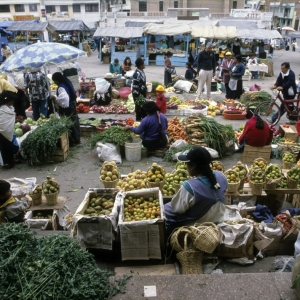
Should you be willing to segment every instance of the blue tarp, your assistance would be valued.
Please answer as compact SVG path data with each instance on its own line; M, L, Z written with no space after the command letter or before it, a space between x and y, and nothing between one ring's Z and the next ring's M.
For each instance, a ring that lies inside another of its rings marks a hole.
M13 21L0 21L0 28L7 28L13 24L15 22Z

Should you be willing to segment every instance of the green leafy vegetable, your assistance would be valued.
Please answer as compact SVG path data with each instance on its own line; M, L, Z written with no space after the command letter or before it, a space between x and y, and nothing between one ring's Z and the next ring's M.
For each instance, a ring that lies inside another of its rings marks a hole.
M145 102L146 102L146 98L141 94L136 98L135 103L136 105L142 107Z
M169 161L173 161L173 157L176 153L183 152L187 150L189 150L193 148L193 145L188 144L180 148L174 149L168 149L165 153L164 160Z
M52 299L57 300L71 300L109 299L119 292L124 292L125 285L125 281L130 276L125 276L120 280L112 282L109 278L112 274L109 271L98 268L91 254L82 250L76 240L66 236L60 235L55 235L39 238L35 238L32 232L22 224L12 224L0 225L0 266L1 270L0 275L0 299L5 300L15 299L32 300Z
M155 92L158 85L161 85L161 83L154 81L150 82L152 83L152 92Z

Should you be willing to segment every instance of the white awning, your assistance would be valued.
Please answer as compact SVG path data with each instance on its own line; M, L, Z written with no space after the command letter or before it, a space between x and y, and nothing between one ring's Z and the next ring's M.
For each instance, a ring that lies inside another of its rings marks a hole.
M142 37L143 35L143 28L141 27L98 27L95 33L94 32L94 37L109 37L128 38L135 38Z
M237 31L236 27L232 26L222 26L218 27L214 26L192 26L191 29L192 29L191 36L194 38L198 38L198 37L210 39L220 39L222 40L233 39L237 37Z
M183 23L177 24L157 24L149 23L151 24L146 24L143 28L143 33L147 35L154 35L173 36L192 33L191 32L191 27L186 24L181 24Z
M282 38L281 34L276 30L255 29L254 30L244 29L243 29L237 29L238 35L239 38L256 39L262 40L267 39L275 39Z

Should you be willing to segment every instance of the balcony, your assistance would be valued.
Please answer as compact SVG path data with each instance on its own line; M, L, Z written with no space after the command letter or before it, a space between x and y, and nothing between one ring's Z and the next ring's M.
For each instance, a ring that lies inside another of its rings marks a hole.
M151 11L153 12L130 12L130 16L137 17L163 17L167 16L167 13L165 12Z

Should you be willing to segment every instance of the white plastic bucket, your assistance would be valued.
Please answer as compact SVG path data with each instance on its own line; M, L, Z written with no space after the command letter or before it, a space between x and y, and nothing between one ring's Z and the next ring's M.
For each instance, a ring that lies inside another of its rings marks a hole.
M146 84L147 86L147 90L149 93L152 92L152 83L147 82Z
M141 141L137 143L125 143L125 156L127 161L129 161L136 162L141 160L141 147L142 141Z

